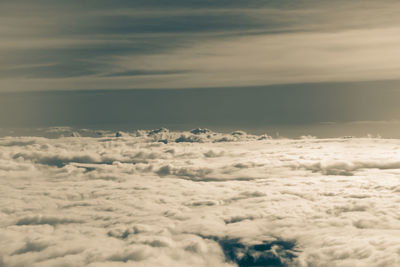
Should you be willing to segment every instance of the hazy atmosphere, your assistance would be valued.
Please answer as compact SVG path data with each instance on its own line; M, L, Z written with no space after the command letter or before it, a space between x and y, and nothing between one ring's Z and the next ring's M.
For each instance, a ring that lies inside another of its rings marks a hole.
M171 267L202 266L206 267L295 266L303 267L368 266L400 266L400 107L400 2L394 0L272 1L268 0L224 1L163 0L68 0L0 0L0 267L159 266Z

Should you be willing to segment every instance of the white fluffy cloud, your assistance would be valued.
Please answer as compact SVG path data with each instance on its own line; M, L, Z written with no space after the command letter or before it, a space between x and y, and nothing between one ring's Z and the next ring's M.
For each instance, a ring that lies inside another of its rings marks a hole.
M279 139L249 135L242 132L222 134L201 130L179 133L163 129L156 131L139 131L134 133L106 134L101 137L63 137L52 139L33 137L8 137L0 139L0 266L247 266L251 264L285 266L396 266L400 264L399 204L400 141L387 139L324 139L306 138L297 140Z

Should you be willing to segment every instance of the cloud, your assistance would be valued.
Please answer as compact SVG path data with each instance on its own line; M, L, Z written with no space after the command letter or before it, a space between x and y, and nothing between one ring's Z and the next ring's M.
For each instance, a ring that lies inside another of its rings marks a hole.
M125 132L117 138L112 131L104 131L102 135L69 137L77 129L62 129L55 138L35 137L0 137L0 261L3 266L242 266L273 264L277 266L378 266L395 266L399 264L398 209L398 176L400 172L398 147L399 140L378 138L324 139L305 137L298 139L265 139L239 131L224 133L196 129L190 132L176 132L162 129ZM200 137L199 142L175 142L182 135ZM58 160L63 164L46 164ZM77 130L84 134L90 132Z
M174 175L175 176L182 177L186 177L193 180L200 179L200 180L205 179L207 179L207 176L213 172L213 170L209 168L189 168L185 167L181 168L175 168L169 165L162 166L156 173L160 176Z
M128 249L119 253L117 253L113 255L108 259L111 261L120 261L125 262L132 261L136 262L141 261L151 256L146 250L146 247L142 248L134 249Z
M372 161L374 160L358 161L345 161L335 160L337 161L325 162L321 162L321 161L310 164L305 164L301 166L308 170L315 172L319 172L326 175L352 175L358 171L362 171L366 169L400 169L400 162L396 160L394 161L392 160L387 162L383 162L380 160Z
M49 244L45 242L32 241L28 241L23 247L14 252L13 256L14 255L22 254L32 252L39 252L45 249L49 246Z
M166 70L168 71L160 70L128 70L130 71L116 72L104 75L107 77L112 77L131 76L135 76L154 75L164 75L179 74L184 73L187 71L175 70Z
M79 223L82 221L68 218L61 218L49 216L45 216L37 215L36 216L32 216L20 218L16 223L16 225L37 225L46 224L53 225L62 224L75 223Z
M0 51L3 55L0 62L1 84L2 91L94 89L153 88L223 87L312 82L397 79L398 58L392 56L396 54L399 19L397 15L398 2L391 0L380 3L373 1L339 1L325 3L320 1L247 1L243 4L239 1L122 1L97 1L90 6L80 1L69 1L65 3L50 1L38 1L33 4L27 0L17 3L5 0L0 3L1 21L0 32L4 40L0 45Z
M20 158L24 160L32 160L37 163L52 166L62 167L69 163L95 163L100 161L100 158L95 155L82 154L76 155L72 155L66 152L65 155L58 155L60 154L53 155L49 155L46 153L36 153L30 154L18 153L13 156L17 159Z

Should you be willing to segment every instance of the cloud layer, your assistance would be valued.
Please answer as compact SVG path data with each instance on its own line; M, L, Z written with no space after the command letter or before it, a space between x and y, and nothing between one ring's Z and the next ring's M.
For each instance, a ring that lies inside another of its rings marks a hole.
M318 139L307 137L300 139L272 139L267 136L248 135L240 131L229 134L216 133L203 129L196 129L191 132L171 132L166 129L113 134L105 133L99 137L61 137L53 139L34 137L6 137L0 139L0 260L1 266L133 266L247 266L261 264L270 264L276 266L396 266L400 264L399 213L397 205L399 201L400 145L399 140L363 138ZM56 128L52 132L68 132L69 128Z

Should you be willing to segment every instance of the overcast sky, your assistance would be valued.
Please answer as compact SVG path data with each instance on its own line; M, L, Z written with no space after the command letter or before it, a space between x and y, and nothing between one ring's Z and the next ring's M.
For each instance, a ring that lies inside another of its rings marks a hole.
M43 0L1 0L0 5L0 91L64 90L97 89L225 87L298 83L396 80L400 79L400 15L400 2L392 0L324 1L221 1L203 1L181 0L168 1L136 0L75 0L65 1Z

